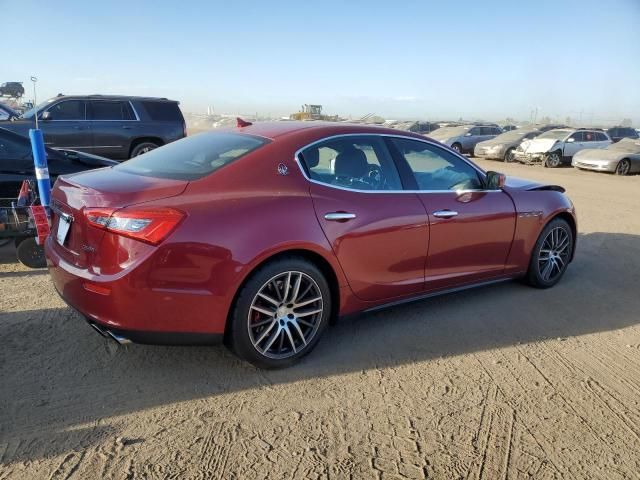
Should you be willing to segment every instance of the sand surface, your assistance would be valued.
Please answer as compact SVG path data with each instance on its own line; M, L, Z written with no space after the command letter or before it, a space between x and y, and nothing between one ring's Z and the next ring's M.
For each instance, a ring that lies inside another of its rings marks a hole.
M543 292L512 282L436 298L344 321L329 329L315 351L299 365L283 371L260 371L237 359L222 347L188 347L118 346L97 335L57 297L45 271L29 270L14 262L14 248L0 248L0 479L192 478L196 479L375 478L501 479L510 478L640 478L640 176L622 178L566 168L557 170L481 161L482 166L509 174L563 184L577 207L580 222L577 257L559 286Z

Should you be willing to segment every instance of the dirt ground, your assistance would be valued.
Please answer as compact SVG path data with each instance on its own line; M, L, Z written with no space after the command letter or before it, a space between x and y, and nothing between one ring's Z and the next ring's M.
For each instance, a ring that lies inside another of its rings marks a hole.
M577 257L559 286L543 292L512 282L423 301L341 322L329 329L316 350L299 365L283 371L259 371L235 358L222 347L188 347L116 346L96 334L57 297L45 271L31 271L14 262L13 248L0 248L0 479L192 478L196 479L375 478L501 479L512 478L640 478L640 176L623 178L568 169L555 170L483 161L479 164L508 174L563 184L576 205L580 220Z

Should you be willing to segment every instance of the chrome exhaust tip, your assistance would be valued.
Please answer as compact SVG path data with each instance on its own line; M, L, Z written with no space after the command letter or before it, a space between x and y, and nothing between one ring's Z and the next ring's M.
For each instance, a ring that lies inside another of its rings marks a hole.
M117 342L118 344L123 345L127 344L132 343L130 340L107 329L101 327L95 323L89 321L89 325L95 330L102 336L106 338L109 338Z
M111 331L107 330L107 334L120 345L124 345L132 343L131 340L128 339L120 335L115 334Z

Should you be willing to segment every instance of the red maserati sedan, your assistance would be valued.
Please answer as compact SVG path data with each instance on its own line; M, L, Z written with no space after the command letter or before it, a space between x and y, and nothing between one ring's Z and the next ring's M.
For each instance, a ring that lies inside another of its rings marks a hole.
M468 159L422 135L370 126L314 122L271 122L190 136L113 167L60 177L53 188L53 226L45 246L50 274L58 293L99 332L120 342L190 344L222 339L241 357L262 368L288 366L313 349L331 318L512 278L523 278L534 287L549 288L559 281L574 256L577 224L574 208L562 187L515 179L481 169Z

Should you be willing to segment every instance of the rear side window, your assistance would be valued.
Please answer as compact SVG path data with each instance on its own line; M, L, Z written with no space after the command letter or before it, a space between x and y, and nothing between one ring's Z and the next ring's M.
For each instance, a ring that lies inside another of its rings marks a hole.
M108 121L121 120L135 120L135 117L129 102L121 101L89 101L89 111L88 115L91 120L104 120Z
M267 139L250 135L221 132L219 133L204 133L188 137L153 150L114 167L116 169L139 175L180 180L195 180L211 174L220 168L259 148L268 142Z
M141 103L152 121L183 121L183 117L181 112L177 103L173 102L164 102L142 101Z
M331 139L313 145L306 148L299 157L303 163L307 175L313 180L325 184L353 190L403 190L400 178L394 163L381 137L364 135L365 136L348 136Z
M606 135L602 132L595 132L595 135L596 141L607 141L608 139Z

